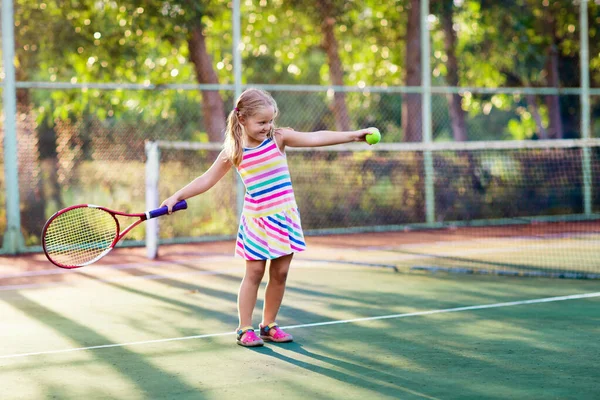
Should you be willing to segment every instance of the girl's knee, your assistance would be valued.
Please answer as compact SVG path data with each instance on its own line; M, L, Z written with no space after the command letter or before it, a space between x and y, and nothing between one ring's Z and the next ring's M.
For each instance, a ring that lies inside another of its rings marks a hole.
M245 273L245 279L247 279L254 283L260 283L264 275L265 271L265 265L255 264L249 264L251 265L247 265Z
M271 269L270 272L269 276L270 280L272 280L278 283L284 284L286 281L288 276L289 268L284 268L286 269L280 268L282 269Z

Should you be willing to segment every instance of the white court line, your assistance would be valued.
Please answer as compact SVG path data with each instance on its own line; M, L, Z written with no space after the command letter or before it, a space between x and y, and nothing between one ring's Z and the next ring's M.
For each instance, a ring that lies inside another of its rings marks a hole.
M377 320L394 319L466 311L496 308L533 304L600 297L600 292L562 296L509 302L442 309L399 314L359 318L344 320L336 320L323 322L284 326L283 329L293 329L353 323ZM0 356L0 359L8 359L19 358L42 355L59 354L81 351L85 351L128 346L141 345L198 339L217 337L222 336L232 335L236 332L222 332L209 334L151 340L123 343L110 344L76 348L46 351L25 353L20 353Z

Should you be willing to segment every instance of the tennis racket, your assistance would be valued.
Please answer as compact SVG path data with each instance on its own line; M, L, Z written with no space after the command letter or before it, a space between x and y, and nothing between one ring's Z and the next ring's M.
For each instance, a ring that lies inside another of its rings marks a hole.
M169 213L166 206L144 213L132 214L115 211L100 206L88 204L82 204L69 207L54 214L46 223L42 232L42 246L48 260L59 267L70 269L89 265L99 260L109 253L124 236L143 221L161 216ZM117 216L129 217L138 219L122 231ZM171 210L175 211L187 209L187 204L185 200L177 203Z

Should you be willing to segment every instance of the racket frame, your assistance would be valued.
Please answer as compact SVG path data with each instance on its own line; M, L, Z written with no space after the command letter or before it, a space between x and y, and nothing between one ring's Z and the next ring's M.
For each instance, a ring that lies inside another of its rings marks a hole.
M42 231L42 248L48 260L58 267L68 269L74 269L89 265L96 262L105 256L134 228L146 220L168 214L167 206L164 206L154 210L147 211L143 213L127 213L114 210L105 207L92 204L79 204L68 207L57 212L51 216L45 224ZM110 245L101 253L93 259L80 265L71 266L62 264L53 260L46 248L46 233L51 223L60 216L68 212L80 208L92 208L101 210L109 214L115 220L116 230L115 237ZM122 231L120 230L121 226L117 216L133 218L139 218ZM184 199L173 206L172 211L179 211L187 208L187 204Z

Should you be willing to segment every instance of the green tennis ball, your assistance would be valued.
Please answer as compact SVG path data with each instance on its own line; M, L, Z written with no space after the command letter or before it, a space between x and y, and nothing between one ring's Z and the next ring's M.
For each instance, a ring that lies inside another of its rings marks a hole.
M381 135L379 130L376 128L370 128L371 133L366 135L366 141L371 145L377 144L381 139Z

